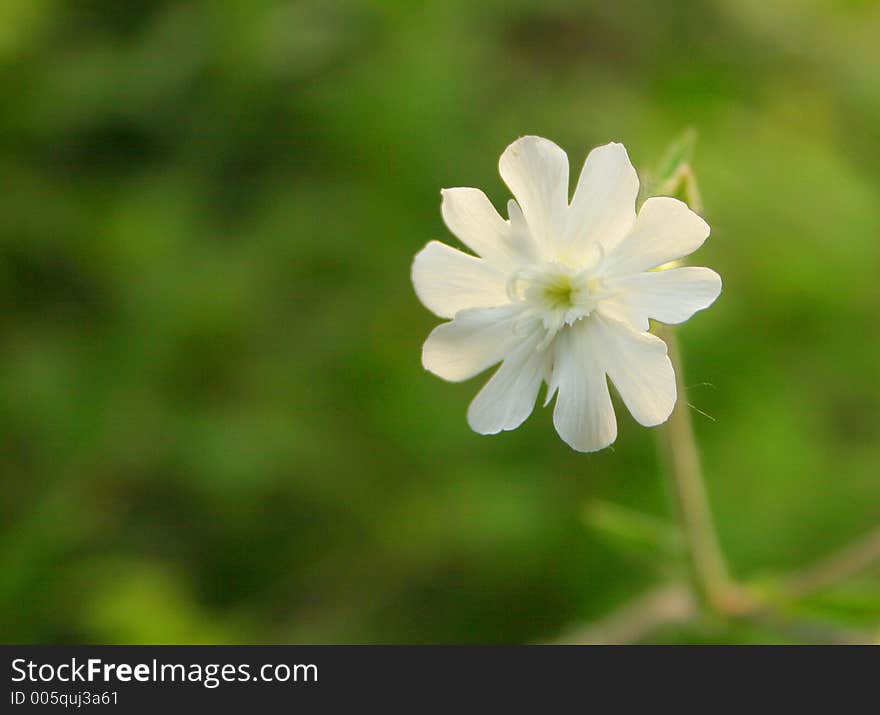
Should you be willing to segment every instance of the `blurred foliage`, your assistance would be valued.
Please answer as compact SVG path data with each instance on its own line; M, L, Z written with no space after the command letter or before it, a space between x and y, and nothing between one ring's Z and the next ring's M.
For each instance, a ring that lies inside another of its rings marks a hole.
M573 622L591 620L651 584L657 570L582 520L590 503L613 504L598 523L662 524L669 513L650 434L621 411L616 447L591 457L573 453L555 436L548 411L539 409L522 429L490 439L469 432L463 415L478 383L447 385L420 369L420 344L436 320L418 304L408 280L411 258L429 238L448 238L438 213L441 186L482 186L499 207L507 193L496 173L497 156L524 132L552 137L579 163L591 146L621 140L638 166L655 165L669 140L691 125L700 135L694 159L713 236L697 256L726 280L721 300L682 329L690 403L716 421L694 414L721 536L737 575L754 579L804 564L866 531L880 519L880 199L880 5L862 0L713 0L684 2L276 0L3 0L0 4L0 301L0 475L0 631L4 642L515 642L552 638ZM862 625L877 622L880 580L875 572L809 607ZM711 634L712 641L775 642L785 634L738 627ZM706 640L700 633L676 632L666 641Z

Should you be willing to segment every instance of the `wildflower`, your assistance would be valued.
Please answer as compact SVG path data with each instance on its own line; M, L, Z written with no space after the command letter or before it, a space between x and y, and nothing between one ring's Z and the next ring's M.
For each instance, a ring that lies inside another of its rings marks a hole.
M622 143L610 143L589 153L572 199L568 199L569 170L567 154L550 140L528 135L512 143L500 157L499 172L515 198L507 203L508 220L502 219L482 191L474 188L443 189L441 213L450 231L477 255L471 255L431 240L415 258L412 269L413 284L422 303L439 317L450 319L433 330L422 347L423 367L448 381L463 381L500 362L499 368L471 402L467 417L472 430L484 435L517 428L532 413L542 382L548 385L545 406L556 396L553 420L560 437L577 451L596 451L613 443L618 431L607 376L634 418L645 427L666 422L676 402L675 376L664 341L648 332L650 319L676 325L712 303L721 291L721 277L706 267L678 267L654 270L694 252L711 232L706 222L681 201L665 197L650 198L635 212L639 181Z

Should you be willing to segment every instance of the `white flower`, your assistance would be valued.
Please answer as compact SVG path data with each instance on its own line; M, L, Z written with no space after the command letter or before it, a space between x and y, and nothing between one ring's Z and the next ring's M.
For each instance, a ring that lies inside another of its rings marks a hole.
M411 276L418 296L427 308L448 321L433 330L423 346L423 366L448 381L465 381L501 361L501 366L469 405L468 422L481 435L517 428L531 413L543 381L548 383L546 404L557 394L553 422L561 438L577 451L598 451L616 439L617 425L606 377L610 378L625 405L640 424L651 427L667 421L676 401L675 377L664 341L649 333L649 319L676 325L711 304L721 292L721 279L712 269L697 267L656 268L694 252L709 237L709 225L681 201L664 197L649 198L635 214L639 180L623 145L614 142L593 150L587 157L571 202L568 198L569 172L567 154L549 140L529 135L512 143L500 157L499 173L517 200L508 201L508 221L501 218L482 191L472 188L455 188L442 191L442 215L449 230L480 257L466 254L437 241L430 241L414 260Z

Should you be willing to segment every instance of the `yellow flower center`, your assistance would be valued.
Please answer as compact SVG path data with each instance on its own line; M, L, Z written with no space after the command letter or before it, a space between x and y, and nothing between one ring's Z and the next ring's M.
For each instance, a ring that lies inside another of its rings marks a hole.
M566 309L573 307L574 303L573 295L576 289L572 284L571 276L566 274L558 274L553 276L543 285L539 283L541 294L541 300L547 308L551 310Z

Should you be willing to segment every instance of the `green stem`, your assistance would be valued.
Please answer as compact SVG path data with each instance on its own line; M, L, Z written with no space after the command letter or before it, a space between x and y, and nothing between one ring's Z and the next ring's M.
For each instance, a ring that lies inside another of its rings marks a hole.
M681 357L674 329L665 326L658 331L667 344L671 361L675 369L678 400L670 418L658 431L660 451L671 486L682 528L695 587L708 607L720 613L728 613L739 610L741 600L739 591L730 578L725 559L719 544L708 503L700 462L684 389Z
M660 451L671 486L681 524L695 589L707 606L718 613L731 613L741 611L746 605L741 591L730 578L726 562L717 537L709 506L697 447L685 394L683 366L675 329L669 326L659 326L655 332L666 342L676 375L677 403L668 421L659 429L658 440ZM695 175L688 161L682 161L659 187L659 194L673 196L680 195L693 210L701 212L702 202Z

